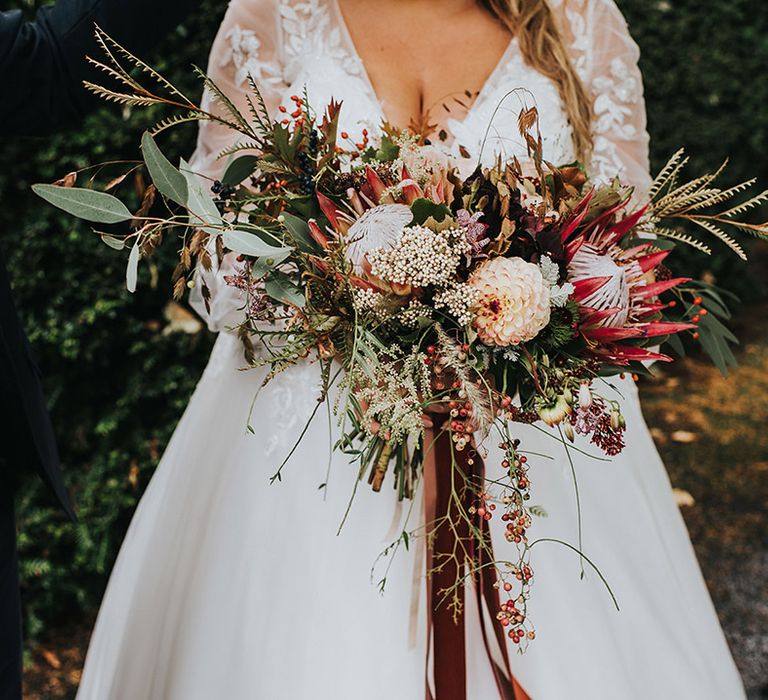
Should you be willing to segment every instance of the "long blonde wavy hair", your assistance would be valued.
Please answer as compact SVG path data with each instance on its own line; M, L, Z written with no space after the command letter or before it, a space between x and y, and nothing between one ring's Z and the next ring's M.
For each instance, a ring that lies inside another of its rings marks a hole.
M529 65L552 80L557 87L573 130L574 144L577 156L586 165L589 161L592 149L592 103L582 82L577 74L568 54L563 38L553 14L546 0L480 0L481 4L501 21L518 40L523 57Z

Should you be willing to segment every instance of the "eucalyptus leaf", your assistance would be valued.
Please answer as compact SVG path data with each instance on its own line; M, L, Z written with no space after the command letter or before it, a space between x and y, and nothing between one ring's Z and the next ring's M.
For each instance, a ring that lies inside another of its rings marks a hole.
M31 187L36 194L51 204L74 216L92 222L112 224L131 220L133 216L126 206L119 200L110 194L90 189L60 186L47 184L36 184Z
M128 291L132 293L136 291L138 272L138 266L140 255L138 243L133 246L129 255L126 273L126 287Z
M202 230L212 235L219 235L221 232L220 228L224 222L210 194L204 190L198 177L190 170L190 166L185 160L181 158L181 170L187 184L188 192L186 207L189 212L189 225Z
M141 142L141 146L145 163L154 184L162 195L182 206L187 206L188 198L188 187L186 177L166 159L149 132L144 132Z
M300 250L311 253L317 251L317 247L309 232L309 226L306 220L289 213L285 212L281 215L281 220Z
M230 162L227 166L221 180L224 185L234 186L238 185L251 175L256 168L258 161L258 157L253 155L241 155Z
M275 273L266 278L265 283L265 291L269 297L278 302L292 305L302 308L305 303L305 298L301 290L285 275Z
M270 245L264 241L258 236L252 233L236 230L226 230L223 235L223 243L229 249L235 252L257 258L269 258L274 260L273 265L281 262L290 255L293 250L291 247L279 247Z
M101 239L106 245L115 250L123 250L126 246L124 239L121 239L106 233L99 233Z

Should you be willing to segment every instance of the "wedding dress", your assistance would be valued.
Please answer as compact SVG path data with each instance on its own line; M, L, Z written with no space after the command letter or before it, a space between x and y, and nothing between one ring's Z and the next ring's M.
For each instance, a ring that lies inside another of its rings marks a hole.
M355 484L356 470L338 455L328 460L336 425L322 407L276 484L269 481L317 404L318 369L310 364L294 367L270 383L255 402L247 431L248 414L265 370L240 371L245 363L236 337L221 331L207 367L135 515L111 577L88 652L78 700L415 700L424 698L427 642L424 548L399 551L389 565L383 595L376 586L388 562L371 569L377 556L403 527L409 504L397 509L394 491L371 492L364 483L358 488L345 525L336 536ZM620 612L592 569L581 578L579 556L556 543L539 544L531 556L536 577L528 612L538 634L525 654L511 654L512 673L533 700L740 699L744 693L670 488L669 480L645 425L632 381L616 381L628 427L625 452L608 462L575 453L574 468L581 495L583 552L600 567L620 605ZM386 107L377 99L335 0L233 0L213 47L208 72L240 106L248 75L253 75L273 113L306 87L311 103L320 108L333 97L343 100L342 128L357 140L364 127L374 136ZM637 49L613 0L571 0L552 3L581 78L595 98L593 177L607 180L618 174L642 190L649 182L644 107ZM464 118L448 121L448 146L459 160L492 159L496 153L524 155L515 122L522 102L539 106L546 159L559 164L573 160L570 129L554 84L525 64L514 39ZM533 498L549 515L536 520L529 534L579 544L574 478L562 447L552 435L527 425L516 430L530 456ZM468 613L468 699L491 700L499 696L475 618ZM228 260L210 278L215 293L207 319L211 329L223 331L236 319L243 301L222 280ZM193 164L200 172L217 172L216 155L233 140L229 132L204 124ZM490 521L498 558L509 550L498 518ZM501 460L495 445L490 445L489 470ZM417 497L410 522L415 528L420 506Z

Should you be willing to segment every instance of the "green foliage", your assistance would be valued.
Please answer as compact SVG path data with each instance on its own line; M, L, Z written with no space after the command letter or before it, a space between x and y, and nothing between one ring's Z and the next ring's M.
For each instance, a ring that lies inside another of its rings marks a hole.
M110 104L74 130L46 139L3 139L0 148L0 245L13 279L17 304L42 368L68 482L81 516L76 527L67 522L38 481L30 478L19 494L20 549L28 636L34 638L50 625L95 608L137 500L147 483L205 364L212 338L206 331L197 335L167 334L163 311L172 294L170 279L175 260L171 249L162 252L140 268L137 294L128 294L123 283L127 258L102 245L87 225L43 203L29 188L33 182L52 182L71 171L106 160L139 160L141 135L167 114L155 108L144 110ZM768 59L768 4L760 0L721 0L711 3L689 0L618 0L642 49L654 169L659 169L680 145L692 156L691 173L716 169L727 155L732 159L724 178L733 183L756 176L768 184L768 124L768 82L762 78ZM226 4L207 0L199 12L147 59L191 97L201 92L190 65L205 65L207 52ZM745 275L743 264L720 245L709 258L680 245L680 254L745 298L754 298L757 274ZM156 136L159 147L172 163L189 156L194 147L195 126L189 123ZM130 176L113 191L121 200L135 203L134 180ZM124 231L106 224L99 231L106 236ZM104 177L114 177L120 169L105 170ZM156 167L165 166L154 154Z

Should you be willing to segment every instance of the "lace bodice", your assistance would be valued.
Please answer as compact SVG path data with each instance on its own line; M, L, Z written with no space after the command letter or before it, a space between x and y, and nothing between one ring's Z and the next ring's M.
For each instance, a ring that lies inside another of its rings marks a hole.
M348 31L337 0L232 0L212 48L208 72L216 84L243 108L248 74L256 80L272 113L282 105L293 110L290 96L307 91L311 104L322 107L333 98L343 101L341 129L358 141L364 128L375 137L386 108L378 99ZM578 74L594 98L594 150L590 173L595 180L607 181L618 175L641 190L649 185L648 142L641 76L637 64L640 50L630 36L625 22L613 0L548 0L559 22ZM555 84L524 62L517 40L513 39L463 119L449 119L447 146L460 163L464 159L470 172L479 159L487 162L499 155L524 157L526 152L517 130L517 118L523 104L538 106L546 160L562 164L574 159L572 133ZM216 158L230 144L236 136L222 127L203 122L192 166L213 176L224 164ZM213 279L207 280L215 295L211 313L206 314L211 328L218 331L231 324L239 302L236 291ZM217 110L209 93L202 96L206 110Z
M375 134L385 111L374 90L357 53L336 0L233 0L212 48L208 72L217 84L241 104L248 74L256 79L270 108L291 107L289 96L307 90L312 104L323 105L333 98L343 100L342 127L354 137L364 128ZM577 72L593 96L595 116L593 127L595 143L592 171L594 179L609 180L618 174L642 188L648 183L647 138L641 78L637 65L639 52L613 0L549 0L562 28ZM517 134L516 119L523 103L538 105L546 158L555 163L573 159L571 132L555 85L547 78L525 64L517 42L514 38L464 118L448 120L449 142L455 155L466 151L475 162L487 130L490 134L482 155L485 161L499 155L525 155L524 147ZM201 128L196 161L199 167L215 169L214 159L233 137L229 132L207 124ZM206 108L213 107L210 96L205 95Z

